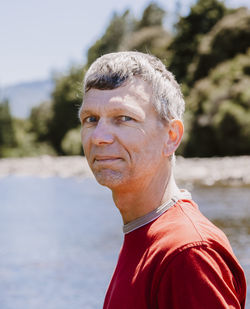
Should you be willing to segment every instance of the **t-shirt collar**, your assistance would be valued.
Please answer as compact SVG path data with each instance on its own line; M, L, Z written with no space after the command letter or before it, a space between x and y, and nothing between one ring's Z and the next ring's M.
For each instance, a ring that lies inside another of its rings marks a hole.
M191 193L186 190L182 189L178 194L174 196L169 200L165 202L161 205L152 211L143 216L136 219L124 225L123 226L123 234L127 234L147 224L161 216L161 215L174 205L175 205L178 200L184 200L182 199L191 200L192 198Z

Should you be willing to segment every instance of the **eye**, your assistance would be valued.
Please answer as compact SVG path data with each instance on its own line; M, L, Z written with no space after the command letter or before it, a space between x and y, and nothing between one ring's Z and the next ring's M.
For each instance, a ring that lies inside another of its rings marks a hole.
M122 115L123 116L119 116L119 120L123 122L125 122L133 120L134 119L128 116Z
M90 117L86 117L84 120L84 122L89 123L93 123L98 121L97 117L95 116L88 116Z

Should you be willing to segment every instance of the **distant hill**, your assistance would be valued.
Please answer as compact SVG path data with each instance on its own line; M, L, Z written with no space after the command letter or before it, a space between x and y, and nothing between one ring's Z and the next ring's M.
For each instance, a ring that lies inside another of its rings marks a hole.
M32 108L33 107L38 105L42 102L50 99L50 95L53 89L53 85L54 85L52 80L45 80L41 81L37 81L21 83L13 85L0 89L0 99L7 98L9 101L12 116L20 118L27 118Z

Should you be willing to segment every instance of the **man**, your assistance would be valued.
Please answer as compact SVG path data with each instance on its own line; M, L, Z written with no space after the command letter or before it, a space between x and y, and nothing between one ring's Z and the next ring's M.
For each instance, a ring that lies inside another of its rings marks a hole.
M226 236L200 213L196 204L192 201L190 193L177 187L173 175L174 153L180 143L183 133L182 115L184 111L184 102L179 86L172 75L158 59L150 55L137 52L121 52L105 55L95 61L85 75L84 90L84 100L79 113L82 125L82 142L87 160L98 182L112 190L113 199L122 216L124 224L124 241L115 271L105 298L104 309L185 308L244 308L246 291L246 285L243 271L235 257Z

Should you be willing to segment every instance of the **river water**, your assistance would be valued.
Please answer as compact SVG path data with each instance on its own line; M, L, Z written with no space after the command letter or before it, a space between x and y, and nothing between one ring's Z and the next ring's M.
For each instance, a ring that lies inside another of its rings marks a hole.
M0 309L101 309L104 295L115 265L122 241L122 224L119 214L114 205L109 190L100 186L92 179L77 179L17 177L0 178ZM250 282L250 188L196 187L192 189L193 198L199 204L201 211L225 232L229 238L236 255L245 271L248 282ZM249 302L245 308L250 308Z

